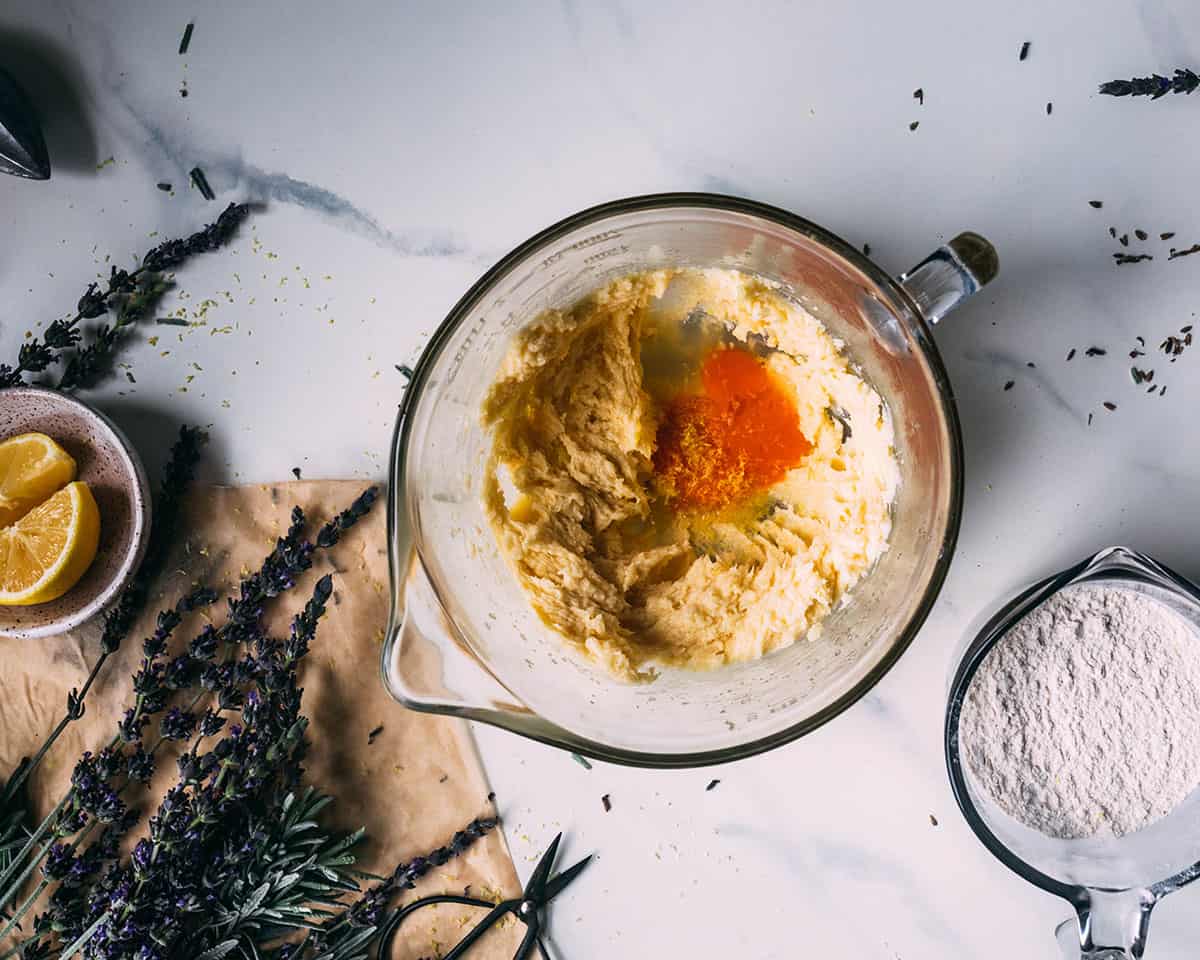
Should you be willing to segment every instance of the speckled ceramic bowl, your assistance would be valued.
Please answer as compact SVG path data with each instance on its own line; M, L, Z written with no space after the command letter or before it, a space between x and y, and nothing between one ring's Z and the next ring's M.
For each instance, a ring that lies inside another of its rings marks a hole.
M150 526L150 496L144 468L128 440L108 418L81 401L58 392L36 388L0 389L0 441L27 432L42 432L55 439L77 462L79 479L89 484L99 507L101 522L100 539L96 559L78 584L57 600L27 607L0 607L0 635L34 638L64 632L100 613L116 596L140 563Z

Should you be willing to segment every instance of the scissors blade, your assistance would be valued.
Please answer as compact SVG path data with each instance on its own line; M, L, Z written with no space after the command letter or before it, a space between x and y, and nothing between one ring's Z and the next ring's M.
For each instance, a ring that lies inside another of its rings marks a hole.
M513 960L526 960L532 953L534 949L539 943L539 925L536 919L530 920L526 920L527 926L526 932L518 948L514 955Z
M548 878L553 866L562 838L561 831L554 839L535 868L524 890L525 899L543 902L545 898L543 893Z
M543 891L543 903L549 902L574 880L592 860L591 854L547 882Z

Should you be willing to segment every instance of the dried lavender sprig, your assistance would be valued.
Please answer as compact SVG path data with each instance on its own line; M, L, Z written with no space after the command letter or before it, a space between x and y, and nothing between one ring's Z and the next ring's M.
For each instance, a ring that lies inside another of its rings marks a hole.
M197 428L183 426L164 469L146 550L142 562L114 605L105 613L100 655L80 691L73 690L69 693L66 714L46 739L32 759L15 770L0 794L0 812L5 811L17 792L69 724L83 715L86 696L107 659L118 650L134 621L144 607L150 584L157 575L172 542L179 517L182 500L190 486L206 435Z
M340 960L348 954L365 948L380 934L388 905L395 895L414 886L416 882L436 867L440 867L461 854L496 827L499 822L494 818L477 818L453 836L449 843L427 854L399 864L385 880L371 888L322 927L306 936L293 956L297 960L311 956L312 960Z
M326 548L335 545L347 529L351 527L369 512L377 497L379 490L375 487L369 487L353 501L350 506L326 523L319 532L316 541L318 547Z
M137 573L105 616L102 643L105 649L117 649L144 607L151 586L174 541L183 499L190 487L201 449L208 439L206 434L198 428L183 426L163 472L146 553Z
M343 534L366 514L379 495L377 487L368 487L350 505L323 526L314 541L303 540L304 514L300 507L293 508L288 529L265 558L257 571L245 578L239 586L237 597L229 599L227 620L220 628L208 627L192 640L189 651L194 660L212 660L223 645L251 642L259 636L264 603L295 584L300 575L311 566L312 557L317 549L328 549L337 543ZM200 681L203 688L184 709L188 712L195 710L203 698L217 690L218 677L207 680L202 676ZM160 736L147 752L153 756L166 738ZM232 661L226 661L214 670L232 666ZM225 708L239 706L234 703Z
M169 240L160 244L145 255L142 262L142 269L159 272L174 268L193 255L215 251L223 246L249 214L251 209L249 204L236 204L230 203L215 221L184 239Z
M39 373L60 359L60 352L69 349L77 343L82 333L75 327L82 316L81 312L71 319L60 319L52 322L46 329L41 339L34 338L24 341L18 352L17 365L0 364L0 388L23 385L25 373ZM105 293L105 297L116 295L113 291Z
M120 738L138 744L131 758L138 767L145 767L164 741L189 737L195 724L192 710L207 693L201 691L185 709L173 707L164 718L158 739L147 753L138 739L149 713L157 713L166 706L161 690L165 677L170 677L171 665L164 668L156 661L165 651L170 634L182 619L181 614L195 608L197 595L209 603L216 598L212 591L203 588L181 599L181 607L160 613L156 633L144 642L145 656L133 683L137 694L134 707L127 711L121 722L121 733L109 746L114 746ZM248 576L242 583L238 598L229 600L229 621L219 629L207 628L200 636L215 649L217 643L228 642L233 633L244 639L257 631L264 599L275 596L295 583L300 574L309 567L315 546L302 538L304 514L297 508L286 536L280 538L258 571ZM293 641L306 645L306 637L314 633L331 588L327 577L318 582L315 593L293 626ZM43 881L18 912L22 915L44 890L47 880ZM137 779L135 768L120 789L112 792L118 797L130 783ZM96 823L93 819L70 849L74 850ZM61 815L70 817L75 808L74 800ZM361 511L342 525L346 527L363 515ZM200 739L190 753L194 760Z
M173 659L167 669L167 674L178 673L185 677L180 686L192 686L194 668L205 662L212 661L224 645L244 643L258 636L265 601L292 587L301 574L310 567L315 545L303 537L305 518L303 511L297 507L292 510L289 528L263 560L258 569L244 578L239 585L237 595L228 599L227 619L221 627L208 626L193 638L186 651ZM198 678L201 689L184 710L190 714L202 699L221 687L221 677L205 674ZM153 755L166 738L161 735L148 752ZM212 670L219 672L222 667L231 668L236 660L228 660Z
M255 956L253 949L298 929L309 929L334 915L329 908L341 906L340 896L358 892L360 879L370 876L354 868L356 857L352 850L366 834L362 828L349 834L334 833L318 825L318 817L333 799L308 786L301 795L290 793L249 824L245 838L227 838L221 859L224 863L239 862L216 892L216 900L198 933L185 944L185 955L200 960L217 960L240 945L245 956Z
M148 587L164 558L177 522L183 496L188 488L205 438L199 430L183 427L164 470L159 499L146 556L131 582L107 616L102 637L102 653L84 688L85 695L102 664L118 647L144 604ZM38 863L40 855L27 864L17 883L9 883L30 853L52 829L58 835L58 825L73 813L74 790L70 790L29 837L24 846L0 873L0 905L9 903L16 894L16 888ZM8 803L67 724L81 713L83 695L68 703L68 714L38 751L36 761L21 766L10 779L0 800L0 809Z
M291 586L300 571L310 565L314 544L287 542L288 538L281 538L279 548L269 556L262 569L243 583L240 597L231 603L231 613L248 630L261 615L261 600ZM330 585L328 579L323 579L310 602L294 623L292 640L283 647L287 661L297 660L307 649L307 637L314 631L319 612L329 595ZM323 545L335 544L344 531L364 514L376 496L373 488L358 497L351 506L323 528L320 538ZM293 515L293 527L289 532L294 542L303 521L303 515ZM293 695L296 709L300 703L297 690ZM160 652L163 644L156 644L152 652Z
M292 586L301 572L309 567L316 544L301 539L304 518L302 511L294 511L287 537L281 538L261 569L243 582L238 597L230 602L229 622L218 631L210 628L193 642L193 646L203 638L203 649L212 655L219 640L233 639L219 634L238 633L240 640L247 640L259 631L263 600ZM275 670L273 689L291 697L289 709L296 711L299 707L299 694L293 677L288 673L304 655L332 589L330 578L324 577L315 586L313 597L293 622L291 637L286 643L259 647L260 662L268 665L278 658L280 664ZM323 546L332 546L349 527L364 515L377 494L372 487L357 498L351 506L323 528L318 538ZM181 759L181 778L190 783L199 775L205 775L214 768L202 766L206 757L196 759L195 748ZM164 731L164 736L175 736L173 731Z
M94 385L109 368L123 330L144 318L154 307L171 285L158 273L145 273L138 276L134 290L120 302L116 319L112 325L103 324L97 328L92 341L69 357L56 389L67 392Z
M99 822L112 824L124 818L128 810L109 781L123 764L122 755L117 748L121 738L119 733L96 757L86 751L73 770L70 788L33 833L24 847L0 878L0 906L12 901L35 869L58 848L65 846L56 842L74 834L80 834L68 847L71 854ZM141 668L134 678L135 689L139 688L135 711L128 712L122 723L128 723L130 712L154 712L162 708L153 689L158 672L155 661L184 615L215 600L214 592L201 586L180 598L175 607L160 613L155 634L144 641L145 654ZM0 928L0 941L15 927L54 878L43 868L43 880L18 908L13 917ZM31 854L48 832L49 841ZM133 826L133 822L126 822L123 833ZM21 874L11 879L19 868Z
M128 812L118 792L109 781L123 763L118 764L117 737L95 757L86 751L72 772L72 784L61 802L42 824L51 823L51 837L56 841L81 831L86 835L97 822L113 823L122 819ZM6 878L0 878L0 906L7 905L16 897L26 880L44 860L43 877L10 918L0 928L0 942L16 927L56 877L54 869L55 859L74 852L82 837L71 845L49 842L32 856L23 870L5 889ZM154 636L146 640L147 654L143 664L154 664L150 649L164 648L171 633L185 614L216 599L208 588L199 588L180 599L175 608L161 613ZM23 850L10 869L13 873L28 850Z
M309 638L315 633L316 619L322 614L332 588L331 580L326 576L318 582L313 596L293 622L289 639L281 646L261 636L262 603L293 586L300 575L311 566L313 553L318 549L328 549L336 545L344 534L368 513L378 496L378 489L373 486L367 488L346 508L323 525L311 543L301 537L305 519L300 507L293 508L289 529L263 564L258 574L242 582L238 599L230 601L228 620L222 628L209 638L210 643L231 642L247 643L256 639L255 649L259 659L265 662L282 654L284 666L290 666L307 655ZM198 697L188 709L193 709L198 701Z
M230 204L215 221L185 239L165 241L147 252L138 268L132 271L112 267L105 288L91 282L77 304L77 311L73 316L56 320L49 324L40 339L32 338L21 344L16 365L0 364L0 388L24 385L26 374L40 373L63 359L65 352L76 346L82 336L78 326L82 320L98 318L119 304L122 310L114 327L101 327L94 344L75 355L86 354L64 378L63 390L84 386L101 371L115 348L119 330L147 313L167 286L159 274L182 263L188 256L216 250L226 242L251 212L248 204Z
M1137 77L1127 80L1115 80L1101 84L1098 91L1102 94L1119 97L1128 96L1148 96L1152 99L1158 99L1169 93L1178 94L1190 94L1200 87L1200 75L1190 69L1182 68L1176 70L1171 78L1156 74L1146 77Z
M138 844L124 873L131 888L116 901L100 892L102 906L110 922L82 935L63 952L64 960L82 949L91 957L137 956L148 935L163 953L184 933L183 920L198 903L196 893L210 859L210 847L232 829L228 819L268 794L278 780L288 780L288 770L303 753L302 741L307 720L299 715L300 696L295 677L300 661L282 658L277 655L260 664L254 687L246 696L242 712L243 725L235 725L212 752L218 761L196 776L181 769L180 781L169 791L151 823L150 837ZM330 575L325 575L315 585L310 603L293 620L293 634L302 634L305 651L314 636L332 590Z

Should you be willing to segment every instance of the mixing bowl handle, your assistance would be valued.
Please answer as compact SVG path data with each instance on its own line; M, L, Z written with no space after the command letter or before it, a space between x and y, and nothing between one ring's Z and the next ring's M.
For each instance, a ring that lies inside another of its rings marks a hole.
M1077 916L1060 924L1055 932L1065 960L1140 960L1143 956L1150 914L1158 898L1146 890L1129 890L1116 892L1083 890L1076 906Z
M998 270L998 256L992 244L976 233L964 232L933 252L930 256L898 278L901 285L910 296L927 322L932 325L937 323L948 313L994 278Z

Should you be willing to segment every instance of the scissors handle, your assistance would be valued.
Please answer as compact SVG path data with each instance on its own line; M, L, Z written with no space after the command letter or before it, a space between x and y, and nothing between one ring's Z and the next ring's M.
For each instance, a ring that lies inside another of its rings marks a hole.
M444 956L443 960L459 960L472 945L506 913L512 912L517 905L519 901L505 901L494 905L487 915L448 953Z
M443 894L425 897L397 911L387 922L381 933L378 957L383 960L389 956L394 939L402 921L410 914L424 907L436 904L447 903L491 909L496 905L493 901L458 895Z

